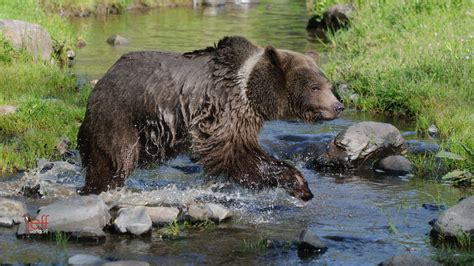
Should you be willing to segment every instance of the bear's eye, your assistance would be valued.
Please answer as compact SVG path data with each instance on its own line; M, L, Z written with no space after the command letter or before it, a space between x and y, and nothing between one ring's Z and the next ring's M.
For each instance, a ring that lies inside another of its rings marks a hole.
M311 87L313 91L319 91L320 89L320 88L316 86L312 86L314 87Z

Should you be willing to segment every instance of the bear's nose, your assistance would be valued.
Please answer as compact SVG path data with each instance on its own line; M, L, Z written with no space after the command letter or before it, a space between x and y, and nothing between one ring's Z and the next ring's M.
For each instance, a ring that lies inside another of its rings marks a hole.
M344 109L344 105L342 103L338 102L337 102L334 107L334 109L337 113L341 113Z

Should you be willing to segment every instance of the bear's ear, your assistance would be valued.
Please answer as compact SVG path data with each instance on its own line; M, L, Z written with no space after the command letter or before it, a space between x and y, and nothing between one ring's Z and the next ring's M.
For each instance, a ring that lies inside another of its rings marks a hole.
M273 46L269 45L265 47L264 56L265 56L270 60L272 64L276 66L280 66L280 58L278 52Z

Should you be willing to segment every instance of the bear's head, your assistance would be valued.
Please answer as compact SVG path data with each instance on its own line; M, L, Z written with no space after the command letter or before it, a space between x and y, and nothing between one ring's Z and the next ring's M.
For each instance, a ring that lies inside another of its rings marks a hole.
M331 88L331 84L313 59L306 55L288 50L276 49L271 46L267 46L263 51L259 59L255 64L249 77L248 87L250 99L254 99L256 107L263 116L268 119L277 119L294 118L301 119L307 122L315 122L321 120L331 120L336 118L341 114L344 109L343 104L338 101L332 92Z

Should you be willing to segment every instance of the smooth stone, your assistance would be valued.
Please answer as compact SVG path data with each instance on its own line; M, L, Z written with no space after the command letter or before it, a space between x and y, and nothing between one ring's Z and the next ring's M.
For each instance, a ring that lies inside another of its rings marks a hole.
M389 156L382 159L376 162L374 166L374 169L382 171L391 174L400 175L404 175L408 174L412 172L412 164L406 157L399 155L392 155L394 156Z
M12 114L16 112L17 112L18 108L17 106L6 105L4 106L0 106L0 115L5 115Z
M122 233L130 233L136 235L141 235L146 233L150 231L152 227L152 221L149 215L147 214L146 207L142 206L136 206L132 207L128 207L120 209L118 213L118 217L114 220L114 225L117 230Z
M327 249L327 245L313 232L307 229L302 231L299 238L299 242L298 247L299 249L312 250L319 252L324 251Z
M150 217L153 224L170 223L171 223L176 220L180 212L178 208L172 207L146 207L146 212L149 216Z
M14 222L13 223L13 219L6 217L0 217L0 227L8 227L8 228L13 226Z
M381 266L409 266L413 265L420 266L436 266L441 265L441 264L426 258L420 257L408 253L395 256L379 264Z
M76 196L66 199L61 199L49 205L41 207L35 218L36 220L41 221L47 219L47 228L48 232L63 232L72 233L78 237L92 238L105 236L103 229L109 222L111 217L107 207L101 198L96 195L90 195L88 196ZM19 230L18 234L24 233Z
M212 210L206 205L200 205L194 204L188 207L188 213L190 217L194 220L203 221L208 220L211 218L212 214Z
M408 140L407 142L406 140L407 148L407 152L411 154L436 154L439 150L439 145L438 145L434 143L426 143L422 141L412 140Z
M465 199L464 199L455 205L449 208L441 214L436 221L433 226L434 231L442 235L450 237L455 237L461 233L465 234L469 234L474 237L474 196L471 196Z
M219 204L212 203L208 203L210 204L207 204L208 208L210 209L212 213L211 218L212 220L216 220L219 222L221 222L231 217L232 216L232 212L230 210Z
M71 256L68 260L68 264L73 265L101 265L107 261L105 260L104 260L99 257L91 255L83 254L78 254Z
M107 262L101 265L106 266L149 266L150 264L146 262L130 260L120 260L122 261Z
M33 56L34 59L40 59L45 61L49 61L53 52L53 43L49 32L37 24L34 24L19 20L0 19L0 31L2 31L5 38L10 41L13 47L18 50L20 49L24 49Z
M114 46L122 45L126 45L130 42L127 39L119 35L112 35L107 39L107 43Z
M0 198L0 217L5 218L4 221L8 220L7 219L11 220L16 223L19 223L24 220L24 215L27 214L27 209L26 205L22 202L10 199L4 198Z
M368 122L359 122L343 130L328 144L324 153L314 159L311 163L313 167L328 170L342 171L350 169L371 167L373 162L378 159L391 155L395 155L403 152L406 148L405 142L399 130L391 124L370 121Z

